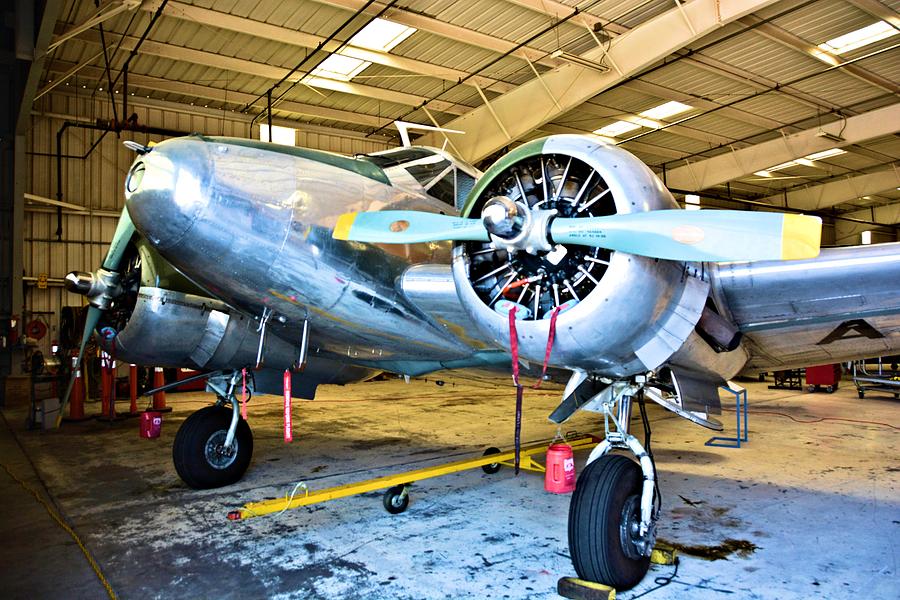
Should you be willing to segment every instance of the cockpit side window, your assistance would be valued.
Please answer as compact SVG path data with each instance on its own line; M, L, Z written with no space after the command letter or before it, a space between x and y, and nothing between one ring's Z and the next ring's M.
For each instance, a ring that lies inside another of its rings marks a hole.
M374 155L359 155L359 157L372 163L384 169L436 155L433 151L423 148L411 147L413 148L403 148Z
M454 205L455 197L454 172L450 169L446 174L435 181L427 190L430 195L450 205Z

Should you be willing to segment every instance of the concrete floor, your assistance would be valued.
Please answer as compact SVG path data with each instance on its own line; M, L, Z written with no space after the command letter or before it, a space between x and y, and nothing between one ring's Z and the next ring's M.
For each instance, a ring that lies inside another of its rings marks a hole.
M488 476L479 469L416 484L408 512L391 516L383 510L379 492L241 522L227 522L226 513L246 502L285 494L301 479L314 489L413 468L511 443L514 391L471 374L446 375L406 385L400 380L321 388L317 401L295 401L293 445L281 441L279 397L255 397L249 413L256 447L250 470L239 485L198 493L179 481L171 462L171 442L183 418L209 401L205 394L171 394L161 439L139 439L137 420L68 424L59 432L24 431L24 409L9 407L3 411L58 505L88 545L120 598L554 598L557 578L572 574L566 539L568 497L544 493L540 475L507 471ZM650 591L649 598L833 598L853 595L894 600L900 596L900 515L898 437L900 402L874 392L861 401L848 381L833 395L767 389L765 384L749 383L750 442L740 449L705 447L710 432L651 405L654 445L664 501L660 538L683 545L719 546L728 540L748 541L757 549L714 561L683 554L675 581L653 592L655 578L672 574L673 567L654 567L641 585L618 596L626 600ZM0 489L8 511L0 515L0 598L102 598L104 593L78 550L41 507L0 469ZM558 391L526 391L523 440L546 439L556 431L545 419L558 400ZM41 486L6 428L0 425L0 447L5 465L37 487ZM596 432L597 418L578 414L566 429ZM821 417L875 421L895 427L830 420L812 422ZM733 413L725 413L726 434L734 434Z

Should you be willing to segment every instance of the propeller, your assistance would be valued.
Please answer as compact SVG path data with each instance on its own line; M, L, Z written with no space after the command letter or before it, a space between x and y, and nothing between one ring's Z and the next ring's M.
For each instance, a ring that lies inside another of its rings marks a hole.
M87 296L90 303L85 321L84 330L79 349L57 419L56 426L59 427L76 379L76 374L83 361L84 351L103 313L109 306L112 301L121 291L119 287L120 274L118 270L128 244L135 232L135 228L129 215L127 209L123 209L110 246L100 269L95 273L71 272L65 277L65 284L69 291Z
M813 216L764 212L752 212L725 210L664 210L581 218L558 218L553 210L529 209L523 204L501 196L487 201L480 220L413 211L384 211L347 213L340 216L333 233L335 239L387 244L401 244L450 240L461 241L492 241L512 251L551 250L555 244L578 244L668 260L722 262L813 258L818 255L821 235L821 218Z

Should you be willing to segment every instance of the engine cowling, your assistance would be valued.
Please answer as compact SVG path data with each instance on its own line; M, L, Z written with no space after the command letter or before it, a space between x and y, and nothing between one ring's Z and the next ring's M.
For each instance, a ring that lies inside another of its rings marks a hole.
M206 370L227 369L255 365L260 339L257 322L208 295L178 272L144 241L139 239L126 250L121 277L120 291L102 316L97 328L101 346L119 359L136 364L152 366L183 367ZM322 383L346 383L358 381L376 374L375 370L343 364L316 356L309 356L303 374L295 374L294 396L312 398L317 384ZM265 371L256 371L256 390L266 393L278 393L281 388L281 370L293 368L299 356L299 347L288 343L276 333L265 336Z
M545 354L551 314L558 312L552 362L620 378L658 368L682 346L694 329L708 297L708 283L689 275L687 265L584 246L553 244L549 251L532 248L528 251L507 249L495 242L463 242L454 247L452 267L458 294L471 320L498 345L509 347L509 308L515 306L520 357L540 364ZM478 216L487 202L501 198L528 205L529 210L556 209L558 217L575 218L679 208L671 194L647 166L623 149L582 136L559 135L530 142L514 150L487 171L469 197L462 216Z

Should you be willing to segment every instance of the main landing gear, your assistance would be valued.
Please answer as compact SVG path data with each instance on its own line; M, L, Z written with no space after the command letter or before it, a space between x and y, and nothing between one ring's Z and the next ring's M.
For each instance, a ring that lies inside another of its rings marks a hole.
M608 585L620 590L629 589L641 581L648 571L656 536L656 523L659 516L658 491L656 487L656 469L651 454L628 430L634 397L639 400L645 425L646 443L649 449L649 429L643 407L642 385L614 382L582 408L603 413L606 437L590 454L587 465L580 475L570 504L568 530L569 546L572 561L579 578ZM626 450L638 460L620 454L609 454L612 449ZM615 430L610 430L610 420L615 426Z
M253 439L250 427L241 417L239 403L233 392L240 377L240 371L224 376L210 377L209 384L217 393L217 405L201 408L187 418L177 432L173 446L173 461L177 473L188 486L197 489L208 489L232 484L240 480L250 463L253 449Z

